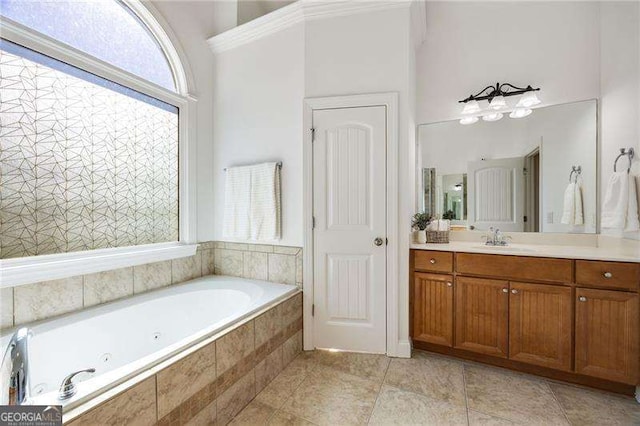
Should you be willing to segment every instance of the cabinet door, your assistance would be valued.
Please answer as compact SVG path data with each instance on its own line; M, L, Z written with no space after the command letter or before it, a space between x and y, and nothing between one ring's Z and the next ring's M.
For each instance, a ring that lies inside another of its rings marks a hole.
M509 329L509 358L513 360L569 371L571 370L572 353L572 289L568 287L515 282L510 282Z
M456 326L455 347L490 355L506 358L508 349L508 318L509 286L508 281L459 277L456 280L455 312Z
M577 288L576 293L576 371L582 374L630 384L637 384L638 374L638 332L638 295L634 293L604 290L596 290Z
M415 273L414 281L413 308L413 339L426 342L449 346L453 345L453 277L449 275L441 275L421 273Z

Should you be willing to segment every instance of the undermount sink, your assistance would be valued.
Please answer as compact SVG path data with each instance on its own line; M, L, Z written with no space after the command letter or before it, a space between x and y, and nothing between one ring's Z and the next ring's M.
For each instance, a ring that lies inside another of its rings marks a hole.
M501 246L484 245L480 245L475 247L477 248L489 250L500 250L516 252L535 252L535 250L531 248L520 247L508 246Z

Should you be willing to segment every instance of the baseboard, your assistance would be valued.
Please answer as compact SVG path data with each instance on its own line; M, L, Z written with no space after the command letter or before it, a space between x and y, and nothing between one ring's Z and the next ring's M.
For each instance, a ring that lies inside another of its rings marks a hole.
M412 353L411 343L408 341L399 341L396 347L396 353L394 354L389 353L388 355L393 357L404 358L411 358L411 351Z

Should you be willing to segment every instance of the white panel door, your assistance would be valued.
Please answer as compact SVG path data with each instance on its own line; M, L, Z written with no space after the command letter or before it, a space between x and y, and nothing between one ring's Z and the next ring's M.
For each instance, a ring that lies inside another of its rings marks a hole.
M315 226L314 233L314 345L318 348L330 348L353 351L379 353L386 353L386 106L316 110L312 113L315 136L313 144L313 194Z
M479 229L487 229L492 226L501 230L515 232L524 231L524 157L486 160L468 163L468 215L469 223Z

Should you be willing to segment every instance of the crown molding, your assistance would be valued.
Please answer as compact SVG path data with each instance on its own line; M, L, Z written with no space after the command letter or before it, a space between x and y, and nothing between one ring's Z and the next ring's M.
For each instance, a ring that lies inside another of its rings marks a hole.
M416 22L421 21L426 27L426 15L424 13L424 0L399 0L367 1L349 0L343 1L319 0L299 0L293 3L208 39L207 41L214 54L226 51L243 45L283 30L299 23L312 20L323 19L400 8L411 8L414 15L413 7L420 14L425 16L423 19L418 18ZM423 38L427 27L421 33Z

